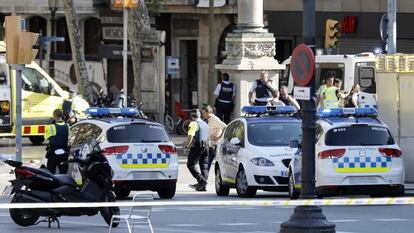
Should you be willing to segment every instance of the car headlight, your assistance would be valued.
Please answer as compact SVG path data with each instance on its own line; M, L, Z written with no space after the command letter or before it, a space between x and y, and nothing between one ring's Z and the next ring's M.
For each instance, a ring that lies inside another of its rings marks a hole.
M265 158L261 157L257 158L251 159L251 162L257 166L274 166L274 163L271 161Z

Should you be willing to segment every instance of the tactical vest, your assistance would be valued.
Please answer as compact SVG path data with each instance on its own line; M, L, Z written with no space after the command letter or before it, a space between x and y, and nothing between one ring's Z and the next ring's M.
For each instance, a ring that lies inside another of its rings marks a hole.
M226 83L221 83L221 88L219 93L218 100L220 100L230 102L232 101L233 93L233 83L225 84Z
M49 145L54 148L66 148L68 144L69 127L66 123L62 125L56 124L57 123L53 124L53 125L56 131L55 135L49 138Z
M337 88L333 86L328 88L324 91L325 98L324 101L324 108L338 108L339 106L339 100L336 95Z
M256 84L257 84L255 91L256 95L256 98L268 98L272 97L269 92L269 88L259 80L256 80Z
M208 130L208 124L200 119L199 119L195 121L198 125L198 129L196 132L194 139L195 144L197 144L203 147L208 147L208 137L209 139Z

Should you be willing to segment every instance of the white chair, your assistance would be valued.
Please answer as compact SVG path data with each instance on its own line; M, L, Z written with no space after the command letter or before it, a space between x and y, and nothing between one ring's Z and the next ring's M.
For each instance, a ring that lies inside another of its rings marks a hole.
M129 233L133 233L134 227L136 225L148 225L151 233L154 233L150 219L151 214L152 210L152 206L132 206L129 212L129 214L125 215L113 215L111 219L111 225L110 223L109 233L111 233L112 229L112 223L115 222L120 222L118 223L125 222L127 225ZM132 202L149 202L154 200L154 195L150 193L138 193L133 196Z

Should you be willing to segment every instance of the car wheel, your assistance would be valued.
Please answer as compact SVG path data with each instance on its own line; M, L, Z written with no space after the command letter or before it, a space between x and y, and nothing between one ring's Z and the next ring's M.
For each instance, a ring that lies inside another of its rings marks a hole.
M225 185L222 180L221 175L221 173L220 168L217 168L215 172L215 189L217 196L227 196L229 195L230 187Z
M157 191L158 194L161 199L171 199L175 196L176 188L176 184L174 184L174 185L168 188L164 188Z
M240 168L237 174L236 181L236 190L239 197L246 198L250 198L255 196L257 191L257 189L250 186L248 186L248 184L246 174L243 168Z
M42 145L44 141L44 136L30 136L29 139L33 145Z
M126 188L117 188L119 189L115 189L114 191L117 198L127 198L129 195L131 190L130 190Z
M400 186L390 188L391 196L396 197L400 197L404 196L405 192L405 190L404 185L400 185Z
M288 188L289 198L293 200L295 200L299 198L300 194L299 190L295 188L295 184L293 175L290 171L289 173L289 177Z

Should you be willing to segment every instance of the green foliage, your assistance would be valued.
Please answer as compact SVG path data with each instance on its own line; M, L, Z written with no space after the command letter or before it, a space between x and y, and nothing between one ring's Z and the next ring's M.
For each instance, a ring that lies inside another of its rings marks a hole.
M158 15L160 12L162 8L165 3L166 0L145 0L145 3L148 10L151 15Z

